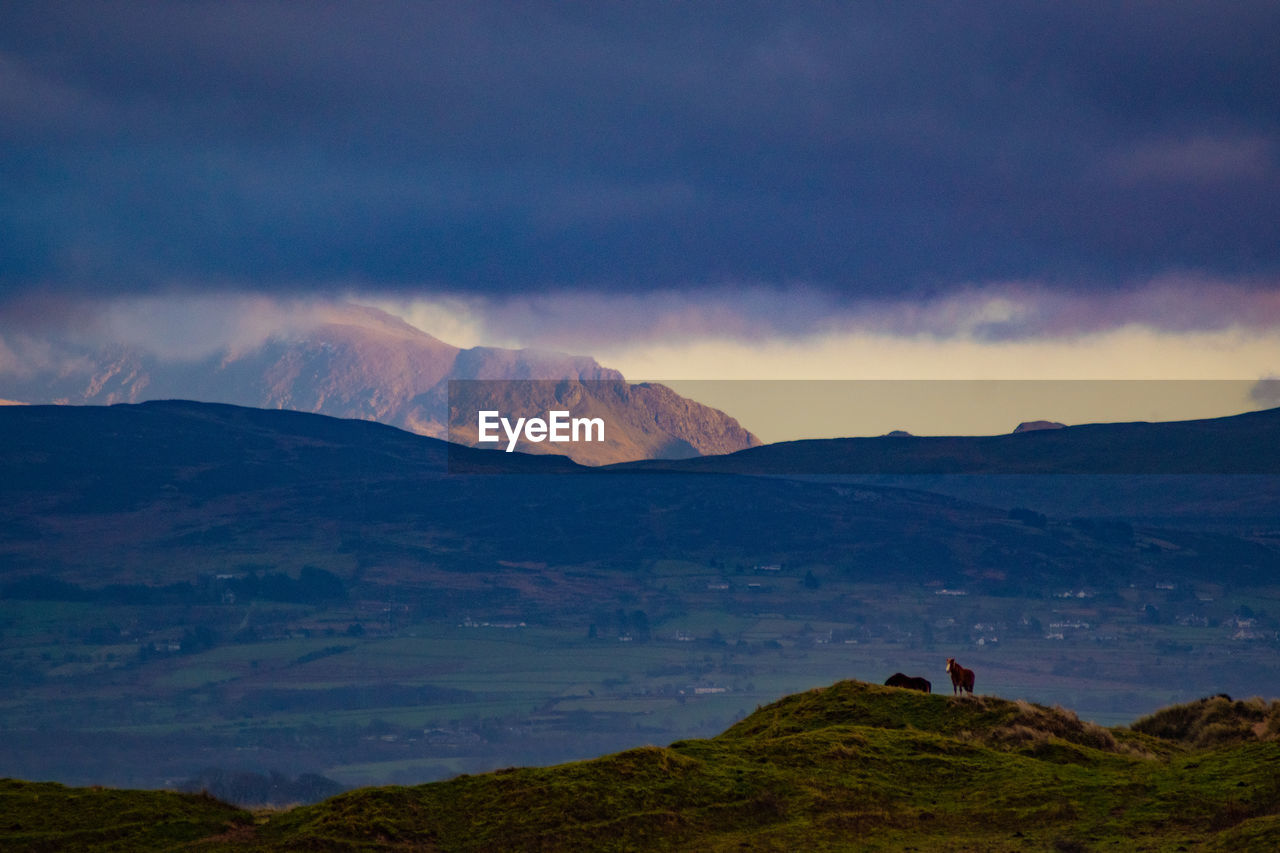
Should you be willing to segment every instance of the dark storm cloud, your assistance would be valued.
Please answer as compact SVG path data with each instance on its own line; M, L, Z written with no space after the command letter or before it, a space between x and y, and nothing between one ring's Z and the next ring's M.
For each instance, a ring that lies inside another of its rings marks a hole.
M936 297L973 282L1027 280L1061 291L1114 290L1179 270L1268 288L1280 267L1280 59L1270 40L1280 24L1278 4L623 4L9 3L0 8L0 295L32 289L109 293L206 288L292 292L316 289L456 293L492 297L535 291L635 293L693 287L721 293L741 282L785 289L801 282L834 300Z

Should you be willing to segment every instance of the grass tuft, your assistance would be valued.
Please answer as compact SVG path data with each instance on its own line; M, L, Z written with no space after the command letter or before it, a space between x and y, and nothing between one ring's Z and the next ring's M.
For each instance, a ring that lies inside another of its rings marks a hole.
M1280 701L1267 702L1256 697L1246 700L1232 700L1224 694L1162 709L1133 723L1132 730L1199 748L1224 744L1280 740Z

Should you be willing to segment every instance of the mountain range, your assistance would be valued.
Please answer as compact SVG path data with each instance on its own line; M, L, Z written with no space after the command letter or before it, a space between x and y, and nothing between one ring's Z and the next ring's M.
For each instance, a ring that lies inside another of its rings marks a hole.
M482 389L486 403L512 416L537 417L557 407L572 406L576 415L606 418L611 428L604 442L570 446L569 455L586 464L725 453L761 443L729 415L682 397L661 384L629 384L620 372L603 367L592 358L538 350L486 347L458 348L376 308L341 303L327 308L311 322L274 330L252 345L222 348L201 357L163 357L148 349L120 344L91 347L61 340L56 358L48 353L50 342L30 346L40 357L0 359L0 399L31 404L105 405L163 399L189 399L271 409L288 409L385 423L420 435L464 441L475 433L475 411L450 402L450 383L464 380L467 395ZM525 452L563 452L564 446L520 442Z
M931 439L884 438L784 443L717 457L630 463L599 470L554 457L466 448L374 423L301 413L179 401L101 407L25 406L0 408L0 494L5 500L0 567L38 569L83 583L172 582L164 568L224 565L270 554L274 565L296 572L315 548L344 576L395 579L445 588L458 584L458 571L508 573L503 564L620 565L703 554L742 561L812 563L843 567L865 579L909 575L1021 585L1149 572L1184 573L1185 550L1139 549L1131 533L1117 540L1048 536L1033 527L1007 521L1004 511L920 490L806 481L816 471L866 470L847 449L873 448L870 459L889 458L923 471L940 462ZM1169 445L1183 460L1213 455L1222 436L1273 434L1279 411L1222 419L1200 427L1199 455L1184 441ZM1266 530L1245 536L1221 570L1236 575L1273 565ZM1078 460L1108 446L1087 429L1077 428L998 437L1016 443L1081 436L1085 442L1070 455ZM1132 441L1155 448L1170 424L1150 424ZM988 439L972 439L983 471L992 468ZM1093 464L1109 465L1104 452ZM965 447L952 439L941 447Z

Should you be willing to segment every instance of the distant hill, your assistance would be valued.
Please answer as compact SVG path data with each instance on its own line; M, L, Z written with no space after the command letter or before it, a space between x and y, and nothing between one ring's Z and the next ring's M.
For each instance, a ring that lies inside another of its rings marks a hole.
M224 405L173 401L105 407L29 406L0 409L0 577L35 572L93 586L111 583L167 583L265 560L292 575L320 555L342 577L436 585L442 590L471 588L473 573L518 574L504 564L632 566L662 558L829 565L861 579L906 578L975 582L1002 589L1076 583L1099 578L1216 571L1243 578L1268 570L1276 558L1265 545L1235 540L1162 550L1144 547L1133 531L1095 535L1073 527L1051 536L998 510L918 491L735 476L672 476L673 470L581 468L565 458L462 448L372 422ZM558 602L562 592L553 584L527 594ZM449 465L468 470L530 476L458 476ZM688 461L733 463L749 454ZM617 581L601 582L601 595L617 593ZM909 445L919 439L894 438L885 443Z
M1060 429L1065 428L1065 424L1059 422L1043 420L1021 422L1013 431L1014 434L1049 429Z
M675 470L705 472L765 474L953 475L958 474L1006 475L1093 474L1156 475L1211 474L1280 475L1280 408L1218 418L1172 422L1105 423L1062 427L1020 429L1008 435L965 437L890 436L789 441L744 450L721 457L673 462L639 462L626 467L635 470Z
M106 405L168 399L187 399L273 409L287 409L382 422L422 435L457 440L476 424L450 417L449 384L451 380L558 380L546 389L569 383L556 394L548 393L540 382L534 395L519 383L488 383L494 404L511 416L539 417L570 395L594 415L607 415L611 428L607 444L574 446L570 454L589 465L656 457L679 457L729 452L760 444L757 439L726 414L687 399L660 385L630 385L618 371L603 367L591 358L544 351L452 346L378 309L351 305L332 306L321 321L295 330L280 330L248 349L231 347L197 360L165 358L137 348L118 345L88 350L63 342L67 351L55 359L47 354L27 365L12 354L6 369L0 369L0 397L32 404ZM521 445L536 452L560 452L564 446Z
M652 746L554 767L509 769L420 786L361 789L249 823L248 816L213 801L145 791L92 791L9 781L0 786L1 834L9 850L44 850L70 843L79 849L322 850L391 849L457 851L520 850L1025 850L1053 852L1116 849L1272 850L1280 846L1280 818L1277 814L1280 704L1213 699L1167 710L1129 728L1107 729L1080 721L1072 711L986 696L956 698L845 681L761 707L716 738ZM1196 746L1165 719L1198 719L1208 714L1217 721L1219 736Z
M1054 516L1116 517L1142 523L1280 536L1275 520L1280 514L1280 408L1219 418L1176 422L1092 424L978 437L924 437L896 435L873 438L820 439L777 443L720 457L669 462L642 462L621 466L626 470L735 473L808 478L816 475L851 483L920 489L1006 509L1031 507Z

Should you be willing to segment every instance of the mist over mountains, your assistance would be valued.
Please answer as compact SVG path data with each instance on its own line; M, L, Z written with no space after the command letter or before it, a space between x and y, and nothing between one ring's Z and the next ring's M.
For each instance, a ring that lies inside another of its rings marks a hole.
M266 314L258 323L265 326L250 342L230 342L194 356L176 349L61 337L0 336L0 399L33 404L106 405L164 399L189 399L271 409L290 409L344 418L380 421L428 437L459 439L460 431L474 423L450 423L449 384L451 380L558 380L517 399L496 383L487 387L499 394L487 403L518 415L537 416L572 399L607 417L613 426L607 444L570 451L580 463L599 464L637 459L682 457L730 452L759 444L758 440L728 415L687 399L658 384L628 384L620 372L602 366L592 358L542 350L452 346L376 308L339 303L293 319ZM555 447L521 445L522 451L558 452Z

